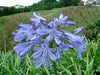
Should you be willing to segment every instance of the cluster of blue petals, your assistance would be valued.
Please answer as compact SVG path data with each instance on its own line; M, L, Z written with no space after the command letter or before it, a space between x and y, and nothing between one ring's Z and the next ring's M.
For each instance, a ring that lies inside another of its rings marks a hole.
M74 33L69 32L64 30L68 26L72 26L76 25L76 23L71 21L68 21L68 16L63 16L63 14L60 14L59 18L54 18L54 21L52 21L48 23L47 24L47 19L44 18L40 16L40 14L37 15L35 12L33 12L34 18L30 18L30 21L32 21L32 24L19 24L19 28L21 29L17 30L15 31L17 32L13 32L14 37L15 35L14 40L15 42L19 42L18 43L14 48L15 52L16 50L17 55L21 57L22 58L23 58L28 54L30 50L34 50L34 52L32 56L33 58L32 62L36 63L35 64L35 67L38 68L42 65L44 66L44 68L50 67L51 70L52 68L50 62L51 59L54 62L58 62L61 55L65 55L65 51L69 50L67 49L71 49L75 48L77 50L78 54L78 58L82 59L82 53L86 51L86 47L84 47L90 43L84 43L84 36L80 36L76 34L79 34L83 29L84 31L84 27L80 27L74 30ZM66 42L67 40L67 44Z

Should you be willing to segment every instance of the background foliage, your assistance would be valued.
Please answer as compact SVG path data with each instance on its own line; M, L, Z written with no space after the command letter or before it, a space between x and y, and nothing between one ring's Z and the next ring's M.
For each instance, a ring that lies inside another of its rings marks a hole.
M81 0L62 0L58 1L54 0L41 0L41 1L30 6L24 7L26 8L22 8L8 7L4 7L4 9L2 10L0 10L0 16L12 15L13 14L25 12L36 11L45 10L49 10L53 8L58 8L68 6L74 5L77 6L80 1Z

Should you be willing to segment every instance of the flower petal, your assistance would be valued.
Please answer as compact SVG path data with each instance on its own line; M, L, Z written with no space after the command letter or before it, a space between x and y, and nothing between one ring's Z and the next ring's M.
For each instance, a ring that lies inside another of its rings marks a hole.
M41 19L35 18L30 18L30 21L39 22L40 20Z
M14 38L15 43L16 42L20 42L27 37L25 35L21 33L17 33Z
M80 27L74 30L76 32L73 34L78 34L85 29L83 28L85 27Z
M53 29L56 29L56 25L55 22L51 22L47 25L49 26Z
M57 22L58 20L58 18L54 18L54 21Z
M67 51L68 50L68 46L66 44L62 44L61 46L60 44L60 48Z
M82 57L81 52L80 54L79 52L77 57L81 59L82 59Z
M33 11L33 15L37 18L42 20L47 21L46 19L38 15L34 12Z
M46 38L45 41L48 42L53 39L53 37L50 33Z
M57 51L56 56L57 60L58 59L60 58L60 54L59 51Z
M41 47L34 47L34 50L37 51L41 49Z
M19 53L25 48L29 45L29 42L25 43L20 43L18 44L13 48L17 53L19 56L18 52Z
M61 40L56 36L54 38L56 43L59 44L61 44Z
M29 46L23 50L19 53L19 56L22 57L26 56L26 55L30 50L32 46L31 44L30 46Z
M74 46L69 44L67 44L68 47L72 49L74 48Z
M64 22L68 20L68 16L65 16L62 20L62 22Z
M46 29L42 30L43 29L39 30L41 29L37 30L37 33L41 35L44 35L48 33L48 31Z
M38 61L40 58L41 57L37 58L33 60L30 61L32 62L38 62Z
M76 23L71 21L67 21L67 24L70 25L76 25Z
M35 58L39 57L42 53L42 51L38 50L40 51L35 52L32 56Z
M49 52L50 59L51 58L54 62L56 60L56 56L51 52Z
M60 14L59 17L59 19L62 19L63 18L63 14Z
M39 60L35 65L36 68L39 68L42 64L42 60Z
M60 37L62 34L62 32L58 31L56 31L56 35Z

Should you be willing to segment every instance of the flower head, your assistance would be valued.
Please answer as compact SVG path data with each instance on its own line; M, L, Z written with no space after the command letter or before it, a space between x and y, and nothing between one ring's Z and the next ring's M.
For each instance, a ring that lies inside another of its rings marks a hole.
M42 65L44 66L44 68L50 67L50 69L52 69L51 65L51 61L56 62L58 62L61 56L61 55L65 55L66 52L64 52L69 50L67 49L71 49L76 48L78 52L78 56L81 60L82 58L82 53L86 51L86 47L84 46L88 45L88 43L84 43L84 36L78 36L75 34L79 34L84 28L85 27L81 27L74 30L75 31L73 35L70 31L70 34L69 32L64 30L65 28L63 27L72 26L76 25L76 23L71 21L68 21L68 16L63 17L65 16L62 14L61 13L58 20L58 18L54 18L54 21L52 21L47 24L46 21L48 21L44 18L40 16L40 14L37 15L35 12L33 14L35 18L30 18L30 20L34 23L30 24L19 24L20 29L16 31L18 32L15 33L14 31L13 33L15 37L14 36L14 41L19 43L13 48L16 52L19 57L23 58L28 54L31 49L35 50L34 51L33 55L32 56L34 59L31 61L35 63L35 67L38 68Z

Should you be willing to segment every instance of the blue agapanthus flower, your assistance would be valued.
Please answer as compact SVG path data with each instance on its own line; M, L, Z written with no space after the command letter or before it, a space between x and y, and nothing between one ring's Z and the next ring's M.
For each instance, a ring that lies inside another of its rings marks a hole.
M33 45L29 45L31 44L28 42L24 43L20 43L15 46L14 49L16 51L17 55L21 57L21 58L25 57L28 52L29 52Z
M61 13L58 20L58 18L54 18L54 21L52 21L48 23L46 23L47 21L48 20L44 18L39 14L37 15L34 11L33 16L34 14L34 18L30 18L30 19L32 22L32 24L19 24L20 29L15 32L17 33L13 32L13 33L15 37L14 36L14 41L19 43L14 47L15 52L16 50L17 55L21 57L22 58L23 58L28 54L30 50L34 50L34 52L32 56L33 58L32 62L36 63L35 64L35 67L38 68L42 65L44 66L44 68L50 67L50 69L52 69L51 62L52 61L56 63L57 62L58 62L61 56L61 55L65 55L66 54L65 52L69 50L67 49L71 49L76 48L76 49L78 53L78 56L81 60L82 58L82 53L86 51L86 47L84 47L90 43L84 43L84 36L79 36L75 34L79 34L83 29L84 31L84 27L80 27L75 29L73 34L70 32L64 30L68 25L71 26L77 25L75 24L77 23L70 21L68 21L68 16L63 17L65 16L62 14Z
M27 40L30 40L31 39L33 34L35 33L34 26L30 24L19 24L20 29L16 31L18 32L16 33L13 32L14 36L15 34L14 41L17 42L21 42L22 41L27 37L26 41Z
M78 56L81 60L82 58L82 53L86 51L86 47L84 47L90 43L84 43L84 38L86 37L82 36L78 36L70 33L65 33L66 36L67 34L67 38L68 38L70 43L75 47L78 52Z
M69 50L67 49L73 48L73 45L69 44L66 44L62 43L58 48L57 46L56 58L59 59L61 55L65 55L65 51Z
M36 18L29 18L31 19L29 20L34 22L36 27L41 25L42 24L46 24L45 20L46 21L48 20L40 16L40 14L37 15L34 11L33 14L33 16Z
M15 52L16 50L17 55L21 57L22 58L26 56L26 55L30 50L30 49L39 43L43 42L39 39L37 39L23 43L18 43L14 48Z
M30 18L30 20L35 22L38 23L36 22L41 22L41 20L46 21L48 21L46 19L40 16L40 14L37 15L34 11L33 14L33 16L36 18Z
M83 29L84 31L84 27L80 27L74 30L76 32L73 34L79 34Z
M62 14L59 15L59 20L58 18L54 18L54 22L61 28L62 28L64 24L67 28L68 25L76 25L76 23L71 21L68 21L68 16L63 17L65 16Z

